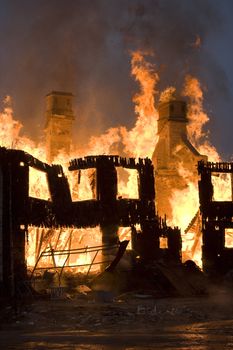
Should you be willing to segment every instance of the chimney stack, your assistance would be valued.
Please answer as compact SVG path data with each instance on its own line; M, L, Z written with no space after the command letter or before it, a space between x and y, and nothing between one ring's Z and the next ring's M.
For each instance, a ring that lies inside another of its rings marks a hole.
M58 154L59 152L63 152L69 156L71 146L72 138L72 128L74 119L73 104L73 95L72 93L53 91L46 96L46 125L45 129L46 137L46 141L47 161L51 163Z
M160 103L159 108L158 131L159 139L152 157L152 161L155 169L155 185L157 209L159 215L162 216L166 215L168 219L172 219L172 210L170 202L171 197L174 190L183 190L187 185L187 181L179 173L179 166L180 164L192 174L192 178L191 180L197 183L198 179L197 168L197 162L200 160L207 160L207 157L200 154L189 141L187 137L187 126L188 122L187 115L187 106L185 101L179 100L171 100L171 101Z

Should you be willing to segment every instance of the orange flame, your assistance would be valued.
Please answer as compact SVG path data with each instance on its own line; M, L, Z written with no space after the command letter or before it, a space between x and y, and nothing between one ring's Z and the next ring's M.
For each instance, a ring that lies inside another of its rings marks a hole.
M155 104L155 97L158 93L157 88L159 77L154 66L147 59L153 55L137 51L132 53L131 61L132 75L139 84L140 92L135 95L133 99L135 106L136 121L134 127L130 130L123 126L108 129L104 134L97 137L91 137L84 154L77 147L74 151L73 157L82 156L88 154L118 154L122 148L125 156L151 157L158 139L157 128L158 113ZM201 154L207 155L210 161L219 161L220 157L216 149L211 144L204 129L209 119L203 107L203 92L200 83L197 78L189 75L185 79L182 95L189 100L188 117L189 121L188 128L188 136L191 142ZM25 136L19 136L23 125L14 119L10 100L8 96L4 102L4 108L0 116L0 131L1 145L10 148L21 149L44 161L45 145L41 144L36 146L34 142ZM173 211L172 225L181 227L184 232L192 218L198 210L198 194L197 183L192 181L189 171L180 163L178 167L180 176L185 179L187 186L181 191L176 190L172 193L171 200ZM137 180L134 174L130 174L119 182L119 193L135 199L137 193ZM75 200L82 198L81 192L92 194L90 186L90 177L82 174L81 181L85 180L84 186L77 188L77 175L75 182L69 174L69 179ZM35 248L38 244L36 240L42 229L30 228L29 235L31 242L28 247L28 257L29 265L35 263ZM220 197L221 193L225 192L230 182L229 178L222 176L213 178L216 197ZM32 189L31 196L43 196L40 198L48 198L48 193L38 185L42 180L37 178L31 181ZM175 98L176 88L171 86L160 94L160 102L168 101ZM54 161L67 167L67 155L60 153ZM196 237L190 239L190 235L183 234L183 242L185 250ZM80 238L83 244L84 231L77 231L74 242L76 246ZM53 241L44 241L43 249L50 245L54 246L58 233L55 231ZM62 233L61 246L65 244L66 240L71 233ZM198 262L200 258L200 243L195 258ZM91 245L92 240L88 240L89 234L86 234L86 244ZM101 237L96 229L97 237ZM44 194L38 194L41 189Z
M188 97L189 101L188 110L188 115L189 123L187 129L189 138L191 142L197 149L200 153L208 156L208 160L215 162L220 161L220 157L215 147L211 145L208 139L208 133L202 129L209 120L208 115L204 112L203 103L203 92L200 83L197 78L187 75L185 81L183 92L183 96Z
M165 90L161 92L160 96L159 101L160 102L162 103L172 101L170 100L175 100L176 98L175 93L176 95L176 88L172 86L169 87L165 89Z
M141 91L133 97L133 101L135 104L135 111L137 118L135 125L130 131L126 133L124 140L125 146L125 152L129 155L137 157L151 157L153 153L156 144L158 140L157 135L157 125L158 113L155 107L155 94L157 94L156 85L159 80L159 76L155 71L153 65L145 60L145 55L150 55L140 52L133 52L131 62L132 70L132 74L135 78L135 80L139 82Z
M208 139L208 133L204 131L204 127L209 120L208 116L204 110L203 105L203 92L200 83L198 79L189 75L185 78L185 82L183 92L183 96L187 97L189 101L188 108L188 117L189 121L187 129L189 139L199 152L201 154L208 156L208 160L215 162L222 161L215 147L210 142ZM172 222L177 225L182 229L183 251L188 251L190 246L193 247L190 243L190 236L192 230L185 235L184 232L197 212L199 207L198 192L198 186L197 182L193 182L192 176L186 168L185 170L182 163L178 167L180 175L186 180L186 188L180 191L176 189L172 194L171 201L173 212L173 217ZM217 176L212 175L212 181L214 188L214 200L232 200L231 183L231 177L226 174L217 174ZM195 253L191 258L201 266L201 236L200 234ZM233 247L233 242L230 235L226 237L228 244L229 244L230 239ZM195 234L191 239L192 243L196 240ZM196 230L196 235L198 234Z

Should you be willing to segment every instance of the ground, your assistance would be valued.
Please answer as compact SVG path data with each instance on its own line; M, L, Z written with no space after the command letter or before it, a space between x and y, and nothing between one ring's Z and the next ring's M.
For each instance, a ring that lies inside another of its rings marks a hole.
M159 298L147 293L130 293L124 294L112 301L110 296L99 293L94 295L90 293L86 295L82 293L54 295L43 299L35 297L31 300L21 300L16 310L12 306L2 303L1 310L1 324L0 333L1 349L55 349L108 350L112 349L119 350L175 349L184 350L212 350L233 349L233 295L229 290L212 290L208 297L178 298Z

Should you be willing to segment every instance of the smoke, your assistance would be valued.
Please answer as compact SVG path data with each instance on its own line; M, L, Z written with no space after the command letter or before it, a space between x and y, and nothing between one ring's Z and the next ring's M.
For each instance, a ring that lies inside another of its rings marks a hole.
M1 3L0 25L1 53L0 57L1 97L7 94L13 96L16 118L23 122L26 132L33 137L40 138L44 125L44 95L53 90L71 91L75 94L76 106L75 143L83 143L92 135L96 135L111 127L123 125L131 128L135 121L132 97L137 90L137 85L130 76L130 51L137 49L151 51L155 54L153 59L159 69L160 79L159 87L160 91L169 85L174 85L180 90L186 74L197 76L208 89L207 96L207 106L222 107L225 100L230 96L229 83L224 69L209 49L209 41L224 32L223 11L220 11L220 2L207 0L138 0L40 0L35 1L23 0ZM231 7L231 1L224 1ZM220 100L216 103L216 95Z
M152 0L139 3L133 10L135 16L132 16L130 24L126 28L126 39L134 48L135 44L138 48L155 52L155 56L156 62L160 68L161 75L160 84L161 90L168 85L174 85L180 90L186 73L202 78L204 72L206 72L202 83L213 82L213 77L220 79L216 91L221 84L221 92L226 93L228 89L226 75L218 62L208 54L208 41L210 36L216 35L223 30L223 18L215 1L209 1L193 0L189 1L181 0L160 0L154 1Z

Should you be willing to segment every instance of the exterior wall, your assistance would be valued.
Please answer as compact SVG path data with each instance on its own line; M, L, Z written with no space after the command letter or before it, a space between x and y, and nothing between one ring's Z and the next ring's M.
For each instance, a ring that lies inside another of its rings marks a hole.
M156 207L159 215L162 216L166 215L169 220L172 220L172 209L170 201L174 190L183 190L187 185L186 179L181 176L179 170L180 166L189 171L190 175L189 180L191 181L198 182L197 162L207 158L199 154L190 143L187 138L187 133L186 126L188 121L186 115L186 105L184 101L169 101L171 102L162 103L159 107L159 113L158 128L159 140L156 146L152 159L155 170L155 172Z

